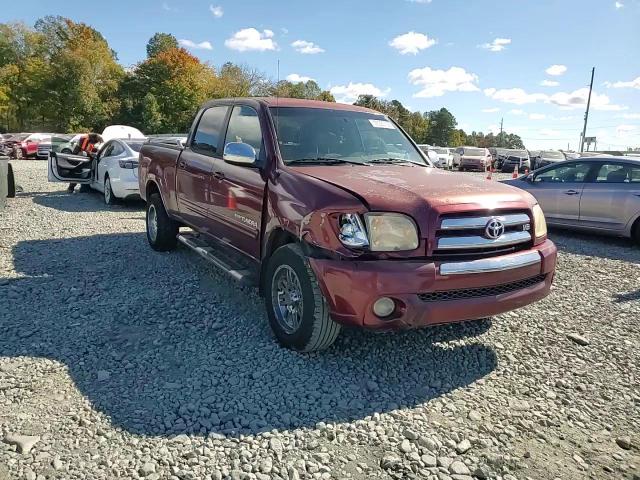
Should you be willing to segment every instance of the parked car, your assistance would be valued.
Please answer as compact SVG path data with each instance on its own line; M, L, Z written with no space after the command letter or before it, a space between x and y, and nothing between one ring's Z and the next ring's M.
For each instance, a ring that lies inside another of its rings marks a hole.
M561 152L564 154L566 160L570 160L580 158L580 154L577 152L565 151Z
M20 144L21 153L23 158L36 158L37 156L38 146L40 142L44 142L48 141L50 142L52 134L48 133L32 133L22 140Z
M454 163L457 164L460 171L474 170L485 171L491 164L492 157L488 149L475 147L458 147L454 153Z
M536 156L531 158L532 168L534 170L548 165L554 163L562 162L566 160L566 156L563 152L551 150L542 150Z
M440 168L451 169L453 168L453 156L449 148L441 147L432 147L430 150L436 158L435 165Z
M586 230L612 235L632 238L640 244L640 160L627 157L593 157L572 160L546 166L526 176L503 182L525 190L534 195L542 207L550 225Z
M238 281L258 286L264 295L270 325L281 345L303 351L323 349L332 344L344 324L377 329L400 329L482 318L535 302L548 294L555 270L556 248L547 238L543 212L530 195L511 187L470 177L465 179L465 188L460 188L460 176L432 168L414 142L385 115L362 107L296 99L222 99L206 103L197 114L185 147L157 142L145 142L140 153L139 184L141 197L146 201L147 239L153 250L172 250L180 242Z
M500 166L500 170L503 172L515 172L513 171L523 172L527 169L531 169L531 162L528 150L512 149L506 149L501 153L502 159Z
M38 145L36 156L37 159L48 159L50 151L60 152L62 145L66 145L73 137L71 135L59 134L55 134L51 136L50 140L46 140L41 141Z
M6 155L16 159L23 158L23 152L21 147L23 142L32 134L30 133L16 133L14 134L9 134L9 137L3 141L3 149Z
M114 139L104 142L93 161L80 155L65 154L53 152L49 160L49 182L69 182L87 184L93 189L103 193L104 202L109 206L120 200L129 200L139 198L138 175L138 158L142 145L147 140L143 139Z
M497 148L491 148L489 149L492 156L492 165L496 170L500 170L504 161L505 162L507 149L501 148L495 147Z

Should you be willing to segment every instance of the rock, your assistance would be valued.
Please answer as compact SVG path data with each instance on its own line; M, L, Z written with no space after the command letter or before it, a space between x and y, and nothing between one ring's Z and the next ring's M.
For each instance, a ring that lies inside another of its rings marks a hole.
M450 464L448 469L450 473L458 475L470 475L470 472L471 473L469 469L463 462L459 461L455 461Z
M590 344L590 342L588 339L581 335L576 333L569 333L568 335L567 333L567 338L571 340L575 343L582 346L586 346Z
M417 443L421 446L434 453L437 449L437 445L435 441L428 437L420 436L418 439Z
M427 467L436 467L437 465L437 458L433 455L429 454L425 454L421 456L421 460L425 465Z
M482 480L491 478L491 473L488 467L483 465L479 465L481 466L477 466L473 472L473 476L477 478Z
M471 410L468 415L468 417L470 420L477 421L481 421L482 419L482 417L480 413L476 410Z
M52 464L53 468L57 471L62 470L63 466L63 464L61 460L57 457L55 457L52 462Z
M30 436L15 434L8 434L3 439L4 443L16 446L18 453L26 454L29 453L36 443L40 441L40 436Z
M98 382L102 382L108 380L110 377L110 372L109 372L105 370L101 370L97 372L97 380Z
M157 466L153 463L151 462L147 462L142 465L138 471L139 475L144 477L148 476L154 473L155 473L156 467Z
M404 429L403 434L405 438L409 440L414 441L418 439L418 435L413 431L407 428L408 429Z
M471 449L471 444L469 440L468 439L464 439L456 445L456 451L460 454L462 454L466 452L470 449Z
M401 459L395 454L390 452L386 452L383 456L380 463L381 468L389 470L394 470L398 468L401 464Z
M31 468L27 467L25 470L24 476L25 480L35 480L37 479L37 475L36 474Z
M510 408L516 411L526 411L530 409L530 405L527 400L515 399L510 399L508 403Z
M278 459L281 460L283 452L283 445L281 441L279 439L275 438L271 438L269 444L270 448L275 454Z
M273 466L272 459L269 457L266 458L260 462L259 467L260 472L264 473L265 474L269 474L273 470Z
M378 388L378 384L374 381L370 380L366 382L366 386L367 390L372 391L377 391L379 387Z
M453 459L449 457L437 457L437 465L444 468L449 469L449 466L453 463Z
M617 445L621 448L625 450L630 450L632 447L631 437L625 436L624 437L620 437L615 440Z
M403 453L408 453L412 450L411 443L407 440L406 439L401 442L400 449Z
M320 463L325 465L330 463L330 455L327 453L317 452L312 455L313 459Z
M287 472L288 474L288 479L291 480L300 480L300 476L298 472L293 466L289 467Z

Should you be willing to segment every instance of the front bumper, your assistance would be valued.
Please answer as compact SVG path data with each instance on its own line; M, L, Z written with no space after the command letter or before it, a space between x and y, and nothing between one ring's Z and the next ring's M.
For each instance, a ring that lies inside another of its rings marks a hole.
M460 163L460 167L472 169L482 170L486 169L486 165L484 161L480 160L465 159L463 158Z
M556 265L556 246L548 240L527 251L492 258L494 265L487 261L474 264L482 267L472 274L474 261L460 268L455 267L465 262L432 262L405 260L354 261L344 260L309 259L329 306L332 318L340 323L374 329L404 329L484 318L522 307L545 297L549 293ZM388 319L381 319L374 314L372 309L374 302L382 296L393 298L398 308ZM515 259L519 256L529 261L518 263ZM537 253L539 260L532 263L533 253Z

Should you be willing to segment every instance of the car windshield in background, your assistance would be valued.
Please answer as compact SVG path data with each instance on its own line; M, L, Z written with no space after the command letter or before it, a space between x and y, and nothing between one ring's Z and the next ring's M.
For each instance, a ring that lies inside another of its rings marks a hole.
M441 154L445 154L445 155L449 153L449 151L445 148L435 148L436 153Z
M280 152L285 163L340 163L344 162L365 164L370 163L394 163L409 162L426 166L424 158L401 131L385 116L371 113L342 110L295 107L271 107L270 111L276 127Z
M128 141L127 144L132 150L136 152L140 152L141 149L144 142L134 142Z
M528 157L529 155L529 153L525 150L511 150L506 153L510 156L524 157Z
M465 148L464 151L464 155L475 156L483 156L485 155L485 151L484 149L476 148Z
M564 155L560 152L556 151L544 151L539 155L543 158L558 159L565 159Z

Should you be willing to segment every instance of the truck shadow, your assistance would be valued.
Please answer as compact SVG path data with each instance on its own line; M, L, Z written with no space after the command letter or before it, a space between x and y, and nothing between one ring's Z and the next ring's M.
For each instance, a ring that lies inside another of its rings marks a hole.
M184 249L164 255L149 250L143 232L52 240L23 241L12 248L15 270L22 277L0 282L0 303L4 309L0 321L0 357L34 356L49 358L65 364L79 391L116 426L139 435L166 436L179 434L236 436L270 430L313 426L318 422L349 421L404 407L413 407L470 384L495 370L498 360L492 348L478 341L450 341L483 333L491 324L487 321L399 333L378 334L347 329L329 351L313 354L299 354L278 347L270 332L261 300L253 289L241 288L201 263Z
M36 204L46 207L66 212L90 212L116 210L121 210L138 211L144 209L144 203L139 200L134 200L120 201L113 206L109 206L104 203L101 193L93 190L91 192L81 193L77 189L75 194L71 194L65 191L45 192L23 192L17 195L20 197L31 197Z

